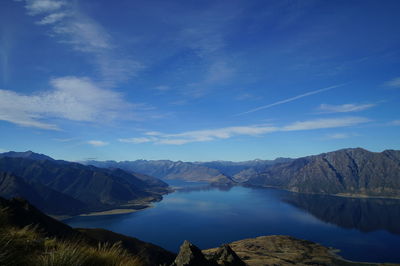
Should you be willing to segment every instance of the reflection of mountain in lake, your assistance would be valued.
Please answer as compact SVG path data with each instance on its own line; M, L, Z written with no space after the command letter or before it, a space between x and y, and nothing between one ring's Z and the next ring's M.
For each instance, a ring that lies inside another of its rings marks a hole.
M341 227L355 229L366 232L384 229L392 233L400 234L400 200L384 199L345 198L332 196L290 193L282 200L294 206L307 211L319 219L323 221L337 225Z

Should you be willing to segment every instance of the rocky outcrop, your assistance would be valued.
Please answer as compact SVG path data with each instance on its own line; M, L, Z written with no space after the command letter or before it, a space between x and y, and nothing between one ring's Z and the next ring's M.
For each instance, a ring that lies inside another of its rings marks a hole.
M235 252L231 249L229 245L225 244L218 248L217 248L215 252L207 253L206 257L199 248L189 242L185 240L181 247L179 252L175 260L171 266L244 266L246 265Z
M244 266L246 265L240 258L231 248L228 244L225 244L220 247L217 250L213 255L212 257L215 262L219 265L226 266Z
M179 252L175 260L171 265L172 266L198 266L217 265L211 261L207 260L199 248L189 242L189 241L185 240L181 247Z

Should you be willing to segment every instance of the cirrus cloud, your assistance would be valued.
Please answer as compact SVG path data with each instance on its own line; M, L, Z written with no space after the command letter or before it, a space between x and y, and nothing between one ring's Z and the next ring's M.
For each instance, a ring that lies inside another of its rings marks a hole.
M181 145L189 143L213 141L220 139L228 139L237 136L261 136L269 133L278 132L299 131L346 127L353 126L369 122L369 119L362 117L343 117L341 118L335 118L319 119L295 122L285 126L259 125L240 126L212 129L189 131L173 134L167 134L159 132L156 134L145 133L146 137L139 137L124 139L119 139L120 142L135 143L135 144L142 143L149 143L173 145Z
M321 104L318 109L323 112L326 113L336 113L353 112L362 111L373 107L377 104L349 104L337 105Z
M397 88L400 88L400 77L397 77L393 79L386 82L385 83L386 86Z

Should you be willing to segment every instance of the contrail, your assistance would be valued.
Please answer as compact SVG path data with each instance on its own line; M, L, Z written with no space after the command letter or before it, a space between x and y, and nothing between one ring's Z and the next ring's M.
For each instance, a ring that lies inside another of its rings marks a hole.
M346 84L338 84L340 85L329 86L331 87L324 88L309 92L299 95L283 100L270 104L258 107L242 113L237 114L236 116L255 112L260 110L265 109L278 105L286 103L305 97L316 94L333 89L344 85Z

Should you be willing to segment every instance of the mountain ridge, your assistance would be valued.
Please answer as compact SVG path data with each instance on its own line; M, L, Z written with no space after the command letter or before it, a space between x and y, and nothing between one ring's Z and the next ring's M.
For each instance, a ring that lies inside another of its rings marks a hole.
M349 148L326 153L298 158L290 162L277 164L270 167L264 171L256 174L243 184L250 185L280 188L296 192L350 196L391 197L400 197L400 151L392 150L387 150L380 152L373 152L360 148Z
M71 205L74 200L82 203L82 208L76 208L77 210L88 211L101 211L118 207L121 205L132 204L137 205L135 202L144 200L145 198L147 202L160 200L164 194L169 191L167 184L152 177L140 174L135 175L119 169L105 169L92 166L86 166L78 163L49 159L43 159L44 157L31 154L26 158L26 153L12 153L13 157L4 156L0 156L0 172L3 172L2 176L7 178L7 182L2 182L0 188L0 196L10 197L15 196L25 197L32 200L41 208L53 214L78 214ZM54 194L50 199L60 199L58 200L48 200L39 202L37 194L38 190L47 195L51 195L50 190ZM64 197L72 200L60 200ZM55 208L49 205L57 203ZM35 198L32 194L36 194Z

